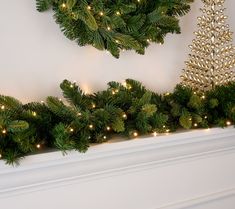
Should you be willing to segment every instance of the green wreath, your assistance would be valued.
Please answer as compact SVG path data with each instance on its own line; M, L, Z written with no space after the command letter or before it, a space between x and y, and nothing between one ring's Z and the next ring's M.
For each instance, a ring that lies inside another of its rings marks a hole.
M144 54L146 48L151 42L162 43L164 42L164 38L167 33L180 33L180 29L178 17L186 14L190 9L190 4L194 0L36 0L37 10L42 12L52 8L54 12L54 17L61 28L66 37L77 42L79 46L91 45L100 50L108 50L114 57L119 58L120 50L134 50L140 54Z

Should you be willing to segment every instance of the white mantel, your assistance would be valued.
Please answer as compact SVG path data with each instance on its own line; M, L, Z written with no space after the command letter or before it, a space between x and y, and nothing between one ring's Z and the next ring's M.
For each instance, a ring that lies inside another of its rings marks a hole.
M12 167L5 165L3 161L0 162L0 209L7 209L130 209L235 209L235 128L223 129L218 128L206 130L196 130L191 132L170 134L166 136L151 137L112 143L106 143L89 148L88 152L84 154L73 152L63 157L60 151L29 156L24 159L18 167Z

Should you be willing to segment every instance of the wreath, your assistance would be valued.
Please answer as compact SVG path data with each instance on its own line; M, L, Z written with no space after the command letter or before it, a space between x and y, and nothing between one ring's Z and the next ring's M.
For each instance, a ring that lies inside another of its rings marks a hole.
M144 54L146 46L147 48L151 42L160 43L164 43L164 37L169 33L180 33L179 21L178 17L186 14L190 9L190 4L194 0L36 0L36 4L38 12L42 12L52 8L56 22L60 25L61 29L65 36L71 40L75 40L80 46L91 45L100 50L108 50L114 57L119 58L120 51L133 49L140 54Z

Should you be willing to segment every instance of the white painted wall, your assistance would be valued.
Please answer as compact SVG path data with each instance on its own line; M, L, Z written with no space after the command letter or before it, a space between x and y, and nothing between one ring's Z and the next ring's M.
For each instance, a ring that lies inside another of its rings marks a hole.
M131 52L124 52L118 60L103 52L98 51L91 47L79 47L73 42L66 39L53 19L51 12L42 13L38 13L35 8L35 0L9 0L5 1L1 0L0 13L0 94L3 94L15 96L24 101L39 100L43 99L48 95L60 95L59 83L64 79L77 80L84 90L89 91L94 91L103 89L108 81L114 80L121 81L126 78L131 78L139 80L151 88L160 91L171 90L179 80L180 74L189 51L187 46L190 44L193 37L193 32L196 28L196 17L200 15L199 8L201 4L199 0L195 0L190 13L181 19L182 35L168 35L164 45L153 45L146 50L146 55L142 56ZM235 32L235 17L234 12L235 4L235 0L227 0L226 5L231 29Z

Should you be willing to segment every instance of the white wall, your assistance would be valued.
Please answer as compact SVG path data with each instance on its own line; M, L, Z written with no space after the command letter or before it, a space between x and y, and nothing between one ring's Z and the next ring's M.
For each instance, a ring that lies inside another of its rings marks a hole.
M15 96L23 101L41 100L48 95L60 95L59 83L64 79L77 80L84 90L89 91L94 91L104 89L107 82L112 80L121 81L127 78L133 78L141 81L149 87L156 90L162 91L171 90L179 80L180 73L189 52L188 47L193 37L193 32L196 27L196 17L200 15L199 8L201 4L199 0L195 0L190 13L181 19L182 35L168 35L164 45L153 45L146 50L146 55L142 56L131 52L124 52L119 60L103 52L98 51L90 46L81 48L74 43L66 39L53 19L51 12L42 13L38 13L35 8L35 0L11 0L5 1L1 0L0 13L0 94L3 94ZM231 0L227 0L226 5L231 29L235 32L235 17L233 9L235 8L235 1Z

